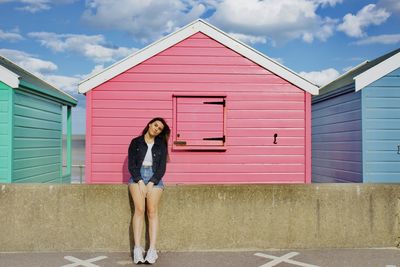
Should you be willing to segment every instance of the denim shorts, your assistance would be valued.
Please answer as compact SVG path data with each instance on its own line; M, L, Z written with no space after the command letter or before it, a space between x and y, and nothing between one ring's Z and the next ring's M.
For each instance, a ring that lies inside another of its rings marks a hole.
M151 166L142 166L140 170L141 177L142 177L145 184L147 185L150 180L153 176L153 174L154 174ZM164 189L164 185L162 180L161 179L157 185L154 185L155 188L159 188ZM132 176L129 181L129 184L134 183L133 178Z

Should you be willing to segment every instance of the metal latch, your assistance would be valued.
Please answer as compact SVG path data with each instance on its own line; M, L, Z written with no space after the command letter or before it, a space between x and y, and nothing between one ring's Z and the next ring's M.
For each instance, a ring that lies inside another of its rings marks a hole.
M186 141L174 141L174 144L180 146L185 146L187 144Z

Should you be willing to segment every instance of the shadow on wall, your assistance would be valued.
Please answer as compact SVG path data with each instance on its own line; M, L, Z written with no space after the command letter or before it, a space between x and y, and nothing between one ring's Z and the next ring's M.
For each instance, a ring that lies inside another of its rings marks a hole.
M129 180L131 176L128 169L128 156L126 156L124 162L122 171L123 175L123 183L128 183Z

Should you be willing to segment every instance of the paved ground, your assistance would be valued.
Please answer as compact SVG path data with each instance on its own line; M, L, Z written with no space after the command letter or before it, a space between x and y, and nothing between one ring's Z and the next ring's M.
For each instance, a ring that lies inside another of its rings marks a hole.
M233 252L163 252L159 253L159 259L154 266L193 267L260 267L293 267L297 266L308 267L313 267L317 266L324 267L400 267L400 249L389 248L387 249L341 249L319 250L284 250ZM95 267L134 266L128 252L98 253L66 252L64 253L0 253L0 267L73 267L78 266Z

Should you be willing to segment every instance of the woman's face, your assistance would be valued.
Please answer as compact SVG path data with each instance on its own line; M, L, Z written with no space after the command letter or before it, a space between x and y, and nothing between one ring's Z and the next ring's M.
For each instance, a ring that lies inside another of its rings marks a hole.
M149 135L155 137L157 136L163 131L164 127L163 123L157 120L152 123L149 124L149 128L148 131Z

